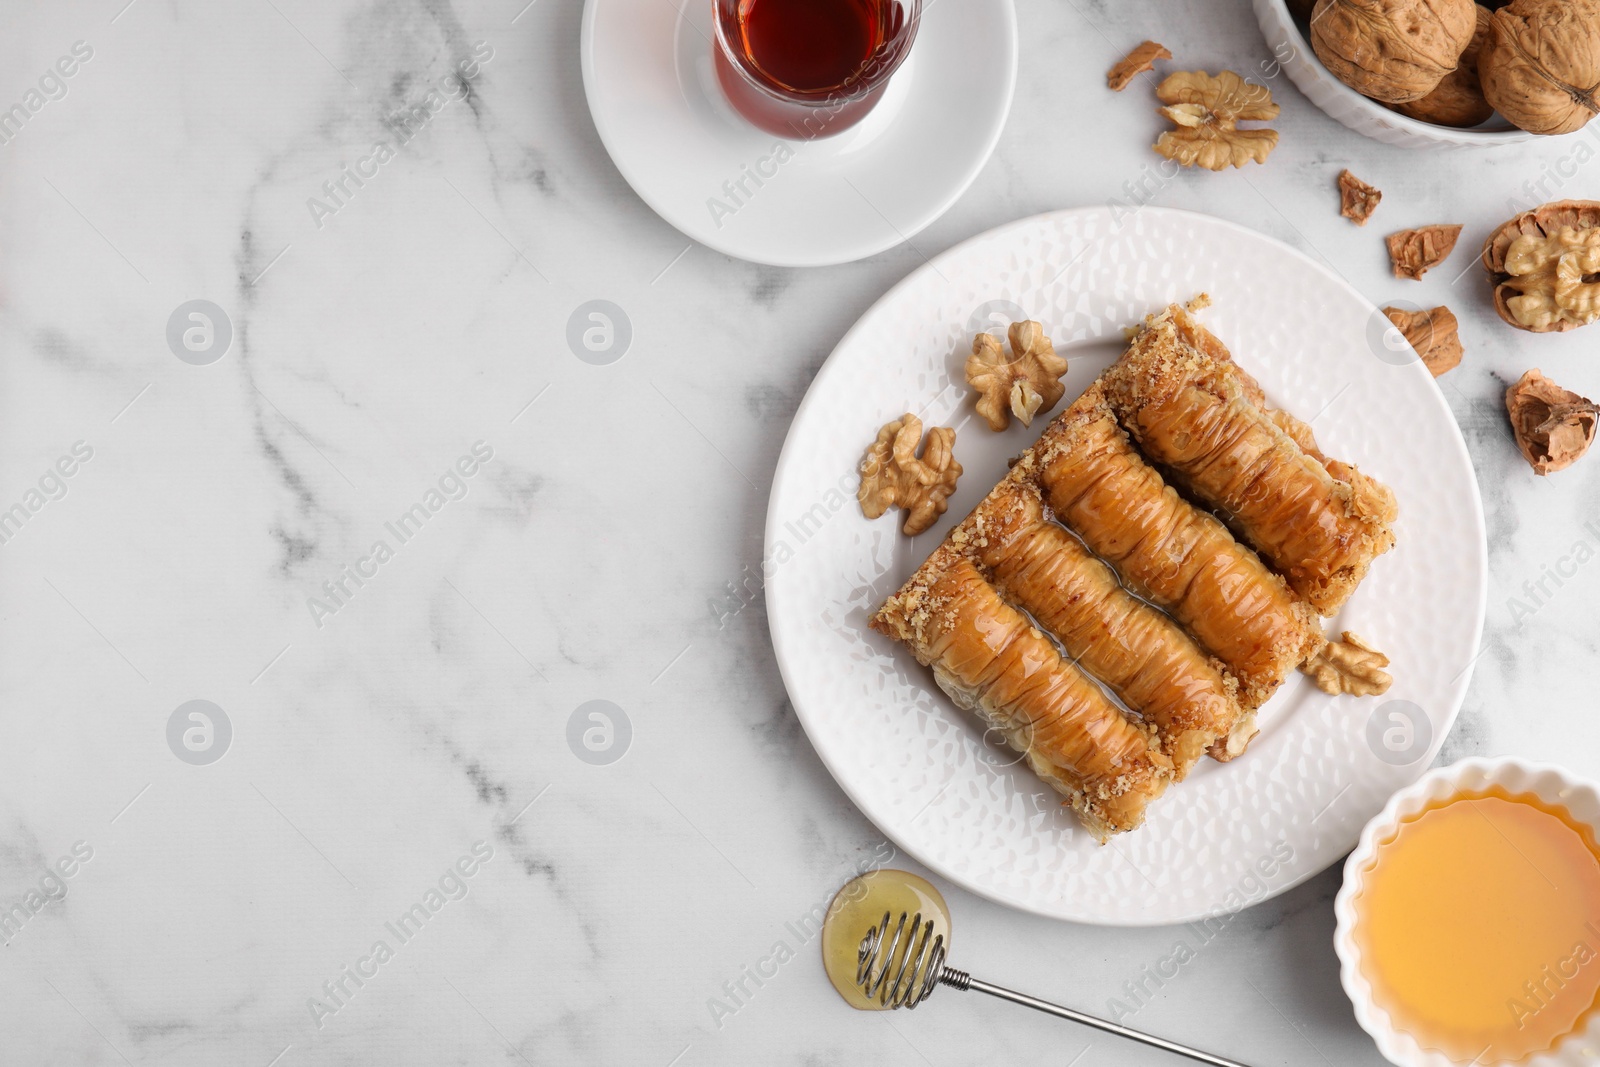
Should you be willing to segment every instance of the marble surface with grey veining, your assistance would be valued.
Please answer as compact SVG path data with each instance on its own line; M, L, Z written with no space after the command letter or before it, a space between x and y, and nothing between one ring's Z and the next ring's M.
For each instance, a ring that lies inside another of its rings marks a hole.
M1600 393L1599 335L1527 336L1498 323L1472 255L1487 230L1528 201L1600 195L1595 136L1439 154L1387 147L1337 126L1273 72L1249 7L1235 0L1019 2L1021 62L1015 105L994 157L952 211L906 245L850 266L790 271L737 262L692 243L651 213L608 160L585 105L578 58L579 0L71 0L15 0L0 35L0 107L23 106L0 146L0 507L0 638L0 1051L1 1064L784 1064L1177 1063L1023 1010L947 991L914 1015L853 1014L822 979L810 917L852 870L900 858L822 768L789 706L768 639L758 576L766 496L787 425L812 375L851 322L926 256L1000 223L1052 208L1117 201L1203 210L1260 230L1326 263L1375 302L1448 303L1460 314L1466 361L1439 382L1475 462L1489 525L1491 578L1486 635L1468 699L1440 760L1510 753L1600 773L1592 685L1600 578L1600 459L1539 480L1515 453L1502 410L1504 384L1532 365L1588 396ZM1256 1064L1381 1063L1340 992L1330 937L1337 870L1209 929L1096 930L1018 914L949 887L964 968ZM1114 97L1102 85L1110 61L1148 35L1190 65L1258 72L1282 102L1281 143L1265 167L1163 177L1148 146L1161 125L1144 85ZM1466 224L1460 249L1420 284L1390 277L1382 234L1436 221ZM565 338L570 314L595 298L623 308L633 332L626 358L601 367L576 359ZM1347 165L1385 192L1375 223L1361 230L1336 215L1333 176ZM174 357L186 328L203 353L205 321L173 313L208 300L232 329L225 355L203 366Z

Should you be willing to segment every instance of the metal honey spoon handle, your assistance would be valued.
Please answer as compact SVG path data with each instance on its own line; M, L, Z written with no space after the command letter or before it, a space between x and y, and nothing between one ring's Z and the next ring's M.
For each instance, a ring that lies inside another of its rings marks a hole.
M888 1008L913 1009L942 984L963 991L977 991L1096 1029L1219 1067L1247 1067L1241 1063L1142 1032L971 977L968 973L945 966L946 946L943 933L935 936L933 920L924 921L920 912L913 917L902 911L889 939L884 941L892 916L886 911L878 924L870 928L859 946L856 984L871 999Z

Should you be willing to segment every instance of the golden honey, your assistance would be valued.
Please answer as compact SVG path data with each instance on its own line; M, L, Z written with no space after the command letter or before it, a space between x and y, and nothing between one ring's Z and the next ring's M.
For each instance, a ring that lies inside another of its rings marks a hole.
M1402 821L1392 836L1381 842L1361 876L1354 931L1362 973L1371 985L1375 1002L1421 1045L1459 1062L1510 1063L1557 1044L1563 1036L1581 1029L1600 992L1600 849L1591 830L1535 797L1494 788L1449 797Z
M907 928L919 914L923 923L934 922L930 939L943 935L944 945L949 946L951 926L948 908L938 890L926 880L908 872L881 868L846 882L830 904L822 929L821 948L825 970L836 991L852 1006L861 1010L884 1010L884 1005L869 999L857 982L860 944L870 928L881 923L886 913L890 916L889 931L893 930L903 912L907 917ZM895 953L897 961L905 955L904 947Z

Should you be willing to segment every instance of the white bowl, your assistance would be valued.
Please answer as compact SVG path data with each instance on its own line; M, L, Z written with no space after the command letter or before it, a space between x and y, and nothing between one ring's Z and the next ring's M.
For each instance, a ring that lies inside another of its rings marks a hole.
M1482 126L1465 129L1444 126L1413 119L1392 110L1345 85L1323 66L1288 10L1285 0L1253 0L1255 12L1273 59L1265 62L1262 73L1270 77L1281 67L1301 91L1324 112L1355 131L1382 142L1409 148L1439 146L1459 147L1504 145L1527 140L1537 136L1515 127L1497 115Z
M1391 798L1385 808L1366 825L1355 848L1345 863L1343 885L1335 900L1336 929L1333 943L1341 963L1341 984L1354 1007L1356 1019L1388 1061L1402 1067L1462 1067L1436 1050L1423 1050L1410 1034L1396 1029L1387 1011L1375 1002L1370 984L1360 970L1360 952L1354 936L1356 921L1354 902L1362 881L1361 871L1373 860L1377 842L1391 835L1404 818L1454 794L1498 786L1513 794L1532 794L1547 804L1564 809L1574 821L1600 830L1600 787L1553 765L1531 763L1511 758L1487 759L1474 758L1432 771ZM1553 1049L1533 1054L1518 1062L1516 1067L1593 1067L1596 1047L1600 1047L1600 1012L1591 1013L1583 1030L1566 1035ZM1478 1061L1479 1067L1495 1067L1486 1061Z

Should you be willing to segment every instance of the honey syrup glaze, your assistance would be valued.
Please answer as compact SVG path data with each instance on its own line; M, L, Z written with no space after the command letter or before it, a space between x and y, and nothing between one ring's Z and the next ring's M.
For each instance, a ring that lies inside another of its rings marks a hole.
M1404 819L1392 836L1378 844L1371 862L1361 871L1354 930L1363 974L1371 985L1375 1002L1423 1048L1437 1050L1456 1062L1511 1063L1551 1047L1584 1026L1600 992L1600 848L1592 832L1561 809L1528 794L1514 794L1497 787L1449 796Z

